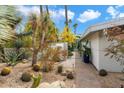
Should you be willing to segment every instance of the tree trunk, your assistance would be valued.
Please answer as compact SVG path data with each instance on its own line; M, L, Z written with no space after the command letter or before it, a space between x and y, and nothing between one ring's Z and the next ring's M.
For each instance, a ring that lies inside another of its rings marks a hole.
M74 33L75 35L76 33L76 27Z
M33 57L32 62L32 66L37 63L37 57L38 51L34 51L33 54L32 59Z
M67 9L67 5L65 5L65 14L66 22L65 22L68 27L68 16Z

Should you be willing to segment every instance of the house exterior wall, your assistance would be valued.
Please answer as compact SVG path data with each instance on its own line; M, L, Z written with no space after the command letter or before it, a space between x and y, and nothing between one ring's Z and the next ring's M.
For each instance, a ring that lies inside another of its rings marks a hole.
M92 55L91 53L92 57L92 58L91 61L92 59L92 64L97 68L95 69L99 69L99 33L97 31L96 33L89 36L88 39L90 43L91 51Z
M121 72L123 68L123 66L121 66L119 62L115 62L117 61L113 58L112 59L108 56L105 56L106 53L105 48L107 48L110 44L112 42L107 41L107 39L103 33L102 31L100 32L99 33L99 50L100 48L99 53L99 69L104 69L110 72Z

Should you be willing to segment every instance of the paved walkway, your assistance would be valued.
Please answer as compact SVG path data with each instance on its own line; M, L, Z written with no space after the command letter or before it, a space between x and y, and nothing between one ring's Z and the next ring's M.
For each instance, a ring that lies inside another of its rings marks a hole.
M83 88L81 87L85 88L89 88L96 87L94 88L101 87L99 81L98 83L98 79L96 77L95 72L95 68L90 64L86 64L82 62L81 63L81 59L78 53L76 53L75 65L76 79L75 84L76 82L76 87L79 88Z
M122 79L123 75L122 73L111 73L109 72L107 76L103 77L99 76L98 73L98 72L92 64L86 64L82 62L80 57L78 53L76 51L75 54L75 70L76 74L75 72L76 77L75 82L77 88L100 88L98 87L107 88L120 88L122 84L124 87L124 81L121 81L120 78L121 77Z

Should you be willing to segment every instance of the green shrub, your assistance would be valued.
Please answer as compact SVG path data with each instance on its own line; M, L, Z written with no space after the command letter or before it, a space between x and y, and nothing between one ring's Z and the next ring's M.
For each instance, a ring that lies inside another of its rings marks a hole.
M14 46L16 49L21 49L19 48L23 47L23 43L22 40L19 40L19 39L15 41Z
M68 56L73 56L73 53L70 51L68 51Z

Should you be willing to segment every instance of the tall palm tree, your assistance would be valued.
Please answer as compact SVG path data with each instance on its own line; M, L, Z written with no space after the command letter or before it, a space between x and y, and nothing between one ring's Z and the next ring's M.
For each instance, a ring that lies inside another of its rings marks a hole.
M67 9L67 5L65 5L65 15L66 21L65 22L68 27L68 14Z
M46 10L48 15L49 15L49 9L47 4L46 6Z
M74 30L75 35L76 34L76 30L78 25L76 22L73 26Z

